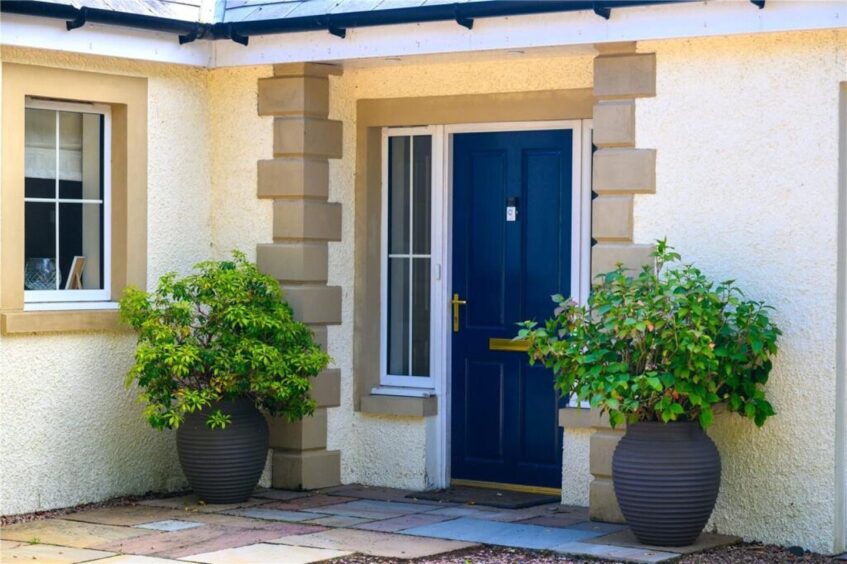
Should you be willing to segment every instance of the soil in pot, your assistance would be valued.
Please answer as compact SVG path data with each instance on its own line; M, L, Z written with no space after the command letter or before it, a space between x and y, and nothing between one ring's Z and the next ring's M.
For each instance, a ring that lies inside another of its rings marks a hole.
M249 398L219 402L199 412L187 415L184 421L177 430L177 446L180 463L190 485L199 498L207 503L222 504L239 503L248 499L253 492L260 478L265 465L268 448L268 426L264 418ZM230 423L225 429L210 429L206 423L208 415L217 409L230 416Z
M718 449L696 422L684 422L660 423L648 422L629 425L625 435L619 442L613 457L613 483L617 499L626 521L641 543L658 546L685 546L694 543L706 524L713 510L720 486L721 464Z

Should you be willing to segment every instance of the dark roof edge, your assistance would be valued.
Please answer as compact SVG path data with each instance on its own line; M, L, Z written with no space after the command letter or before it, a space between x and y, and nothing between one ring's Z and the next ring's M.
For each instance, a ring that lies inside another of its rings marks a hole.
M41 1L23 0L0 0L0 12L52 18L66 20L68 31L84 26L87 22L128 27L177 34L180 38L180 43L185 43L208 35L212 25L201 23L132 13L120 12L98 8L84 7L79 8L69 5Z
M687 0L496 0L455 4L446 4L287 18L233 22L205 23L187 21L86 7L76 8L72 6L41 1L11 0L0 0L0 12L65 19L69 30L91 22L179 34L180 44L199 39L230 39L246 45L249 36L271 34L325 30L343 38L348 28L452 20L470 29L475 18L495 17L589 10L593 10L598 16L608 19L610 10L615 8L696 1Z

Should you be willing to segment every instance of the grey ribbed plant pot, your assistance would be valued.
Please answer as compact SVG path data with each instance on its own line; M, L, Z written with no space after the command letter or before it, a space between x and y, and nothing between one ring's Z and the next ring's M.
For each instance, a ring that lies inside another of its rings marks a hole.
M180 463L184 473L196 495L207 503L221 504L238 503L247 500L253 492L260 478L265 465L268 449L268 427L265 419L255 406L251 399L218 402L200 412L187 415L183 423L177 430L177 446ZM231 423L224 429L210 429L206 423L207 415L217 409L231 416Z
M686 546L694 543L711 515L719 492L721 469L720 455L714 444L696 422L673 422L668 424L649 422L628 425L625 435L619 442L613 456L612 475L616 497L627 523L641 543L657 546Z

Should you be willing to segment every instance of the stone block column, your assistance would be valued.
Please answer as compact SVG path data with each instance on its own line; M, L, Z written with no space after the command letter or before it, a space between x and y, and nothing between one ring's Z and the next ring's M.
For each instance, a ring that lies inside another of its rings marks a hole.
M274 66L274 77L258 80L258 114L273 117L273 159L258 161L258 197L273 199L273 243L257 245L257 263L260 269L279 280L286 299L292 307L296 318L312 327L317 341L327 349L327 326L341 323L341 287L328 285L328 242L341 240L341 204L328 202L328 159L342 157L342 122L328 119L329 105L329 75L340 74L339 67L319 64L283 64ZM327 409L340 404L340 374L338 369L326 369L312 383L312 395L318 406L314 415L293 424L282 418L269 418L273 487L296 490L321 488L340 484L340 452L327 450Z
M596 45L599 54L594 61L594 93L597 101L593 109L594 144L597 148L593 156L592 187L595 196L592 206L592 238L597 242L592 249L592 279L596 274L612 270L618 262L634 270L652 262L653 245L635 244L633 240L633 208L635 195L655 193L655 172L656 150L636 148L636 129L635 106L637 98L656 96L656 65L655 54L636 53L636 43L610 43ZM589 512L592 519L613 522L624 521L615 497L611 477L611 459L623 430L610 428L606 417L595 417L590 444L590 470L592 477L589 493Z

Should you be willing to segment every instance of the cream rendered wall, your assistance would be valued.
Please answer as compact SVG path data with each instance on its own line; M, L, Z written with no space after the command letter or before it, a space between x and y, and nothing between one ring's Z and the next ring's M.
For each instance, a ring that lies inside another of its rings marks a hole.
M73 505L121 495L177 489L186 486L174 450L173 433L151 430L143 419L133 390L125 390L122 380L132 361L134 338L128 334L78 333L0 337L0 514L13 514ZM271 75L270 67L214 71L180 66L3 47L3 61L148 77L148 288L166 271L187 272L193 263L227 253L230 248L240 248L253 257L256 243L270 240L270 205L256 200L256 159L268 157L271 149L271 122L256 116L256 77ZM224 151L232 151L233 159L220 158Z
M257 243L272 243L272 200L257 199L257 160L273 158L273 117L259 117L257 110L258 78L273 76L272 66L261 66L215 69L208 72L210 153L212 202L211 207L212 238L216 258L227 258L231 250L239 249L254 261Z
M767 391L778 414L761 429L734 415L719 416L710 432L721 452L723 463L722 485L712 524L719 531L786 545L797 544L823 553L833 550L834 525L835 329L838 132L838 82L847 79L847 31L765 35L640 43L639 51L657 53L657 97L637 100L637 147L658 149L656 195L635 198L635 240L645 244L665 235L687 260L694 262L716 280L735 279L751 298L766 300L775 307L774 317L784 332Z
M590 453L590 439L594 429L572 429L564 428L563 452L562 504L587 507L589 503L589 488L593 477L590 471L589 457Z
M355 104L360 99L541 90L590 87L592 83L592 55L531 57L503 55L503 58L454 62L387 62L382 66L367 68L346 68L343 75L331 79L331 118L344 121L344 154L342 159L330 161L330 201L342 202L343 212L342 242L329 245L329 284L343 286L343 324L329 329L329 350L342 372L342 407L329 410L328 448L342 450L342 481L416 489L423 489L432 481L426 477L425 454L428 442L424 418L380 417L353 412L352 360L353 338L353 288L349 283L354 273L354 168L356 139ZM587 456L582 463L583 472L587 472Z

